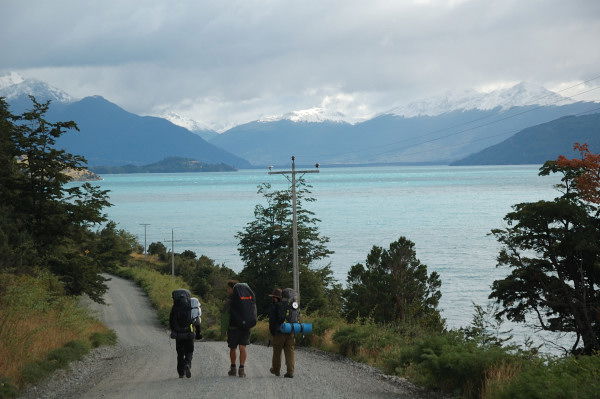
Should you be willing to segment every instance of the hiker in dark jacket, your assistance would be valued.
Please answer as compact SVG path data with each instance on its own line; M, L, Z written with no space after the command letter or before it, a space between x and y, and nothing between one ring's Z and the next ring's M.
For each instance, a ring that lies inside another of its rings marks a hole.
M190 323L190 310L182 309L173 306L170 313L169 321L172 337L174 337L176 341L177 363L177 371L180 379L185 375L189 379L191 376L191 365L194 349L194 334L192 325Z
M270 295L272 302L269 311L269 329L272 336L271 340L273 347L272 365L270 372L276 376L280 376L281 360L281 352L283 351L285 356L286 370L285 378L293 378L295 362L295 356L294 352L295 346L295 337L293 333L284 334L279 331L279 328L285 320L286 308L286 304L282 302L282 290L276 287Z

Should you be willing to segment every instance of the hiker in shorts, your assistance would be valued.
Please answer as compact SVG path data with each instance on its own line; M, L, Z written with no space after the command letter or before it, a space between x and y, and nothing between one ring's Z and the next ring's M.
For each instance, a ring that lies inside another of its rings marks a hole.
M231 363L228 375L233 376L246 377L245 368L245 364L247 356L246 347L249 343L250 335L250 330L256 323L256 306L254 294L247 284L241 283L235 280L229 280L226 287L228 296L222 313L221 326L222 333L226 331ZM237 349L239 347L239 368L236 367Z
M286 372L283 377L289 378L293 378L294 373L295 357L294 351L295 345L295 339L294 334L290 333L287 334L280 331L281 324L285 322L286 308L286 304L282 302L282 290L276 287L270 295L272 302L269 311L269 329L272 336L271 341L273 346L272 365L269 371L276 376L280 376L281 362L281 352L284 352L286 367Z

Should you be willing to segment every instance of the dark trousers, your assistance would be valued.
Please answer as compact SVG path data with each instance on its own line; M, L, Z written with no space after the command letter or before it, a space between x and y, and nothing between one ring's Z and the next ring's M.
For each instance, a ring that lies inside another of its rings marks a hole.
M185 370L185 366L188 365L191 369L191 364L193 355L194 347L194 339L176 339L177 363L177 371L179 375L183 375Z

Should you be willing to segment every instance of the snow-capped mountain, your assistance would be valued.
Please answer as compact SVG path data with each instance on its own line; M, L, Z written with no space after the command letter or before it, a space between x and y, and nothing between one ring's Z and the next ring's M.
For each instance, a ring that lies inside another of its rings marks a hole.
M258 122L272 122L282 120L289 120L293 122L308 122L312 123L333 122L341 123L347 121L348 117L344 114L338 111L331 110L320 107L315 107L307 109L292 111L286 114L269 116L259 119Z
M0 90L13 85L18 84L24 81L24 79L18 74L14 72L9 72L4 74L0 75Z
M219 134L206 123L189 118L174 112L169 112L158 116L168 120L172 123L179 126L183 127L192 132L198 135L207 141L211 140Z
M213 130L209 125L203 122L192 119L179 114L174 112L169 112L158 116L168 120L174 124L185 128L193 132L211 130Z
M505 110L518 106L539 105L543 106L550 105L564 105L577 102L571 98L565 97L539 86L530 83L522 82L511 87L487 92L480 92L473 89L456 92L448 92L442 96L425 99L394 108L381 114L388 114L402 116L408 118L418 116L437 116L451 111L482 110L489 110L497 108Z
M37 100L50 100L65 103L69 103L75 101L69 94L42 81L35 79L26 79L14 72L10 72L0 75L0 96L4 97L8 100L22 96L31 95L35 96Z

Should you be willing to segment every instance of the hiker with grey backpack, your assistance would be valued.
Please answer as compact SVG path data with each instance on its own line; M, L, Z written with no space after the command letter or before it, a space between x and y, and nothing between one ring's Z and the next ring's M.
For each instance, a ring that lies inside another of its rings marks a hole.
M184 374L187 378L191 378L191 365L194 349L194 339L201 339L200 326L201 307L198 299L191 297L191 293L187 290L183 289L179 289L172 292L173 304L169 317L170 337L176 341L177 363L177 370L179 378L183 378Z

